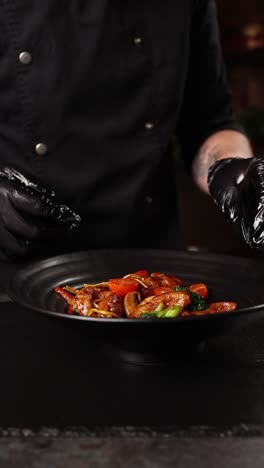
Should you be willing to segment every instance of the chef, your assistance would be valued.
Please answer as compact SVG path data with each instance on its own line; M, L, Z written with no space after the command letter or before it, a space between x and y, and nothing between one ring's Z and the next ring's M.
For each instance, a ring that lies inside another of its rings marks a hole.
M73 250L100 248L177 248L182 245L177 210L175 171L173 149L176 138L187 167L199 188L210 195L227 217L239 227L246 242L253 248L263 249L263 161L253 156L249 141L233 115L220 43L215 0L116 1L108 0L0 0L0 261L23 262L34 256L43 256Z

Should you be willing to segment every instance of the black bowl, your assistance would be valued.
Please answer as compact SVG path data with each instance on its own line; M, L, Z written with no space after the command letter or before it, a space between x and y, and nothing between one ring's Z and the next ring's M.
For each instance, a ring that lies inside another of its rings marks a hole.
M189 252L150 250L100 250L67 254L28 264L20 268L11 279L8 290L9 297L20 305L37 313L44 314L47 318L60 320L80 333L80 339L84 335L86 339L93 338L111 350L111 355L133 362L145 362L168 361L191 354L208 338L233 333L252 320L264 318L264 265L262 260L215 254L204 254ZM145 269L173 274L181 278L188 284L199 282L205 282L209 288L209 301L234 301L238 303L238 309L232 312L218 313L214 315L186 317L171 319L109 319L85 317L67 314L65 301L54 292L55 286L68 284L77 287L85 283L107 280L111 277L119 277L139 269Z

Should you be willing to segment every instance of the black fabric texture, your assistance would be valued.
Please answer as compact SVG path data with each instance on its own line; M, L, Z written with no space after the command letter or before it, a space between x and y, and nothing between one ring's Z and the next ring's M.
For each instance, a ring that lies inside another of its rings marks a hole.
M70 244L64 240L41 246L42 254L47 246L47 252L81 248L136 247L179 248L181 238L178 217L175 174L171 149L175 135L179 138L184 160L188 167L204 138L219 130L230 129L242 131L232 113L230 92L227 86L219 36L216 7L214 0L173 0L132 2L100 0L83 1L69 0L62 4L54 0L35 0L31 2L2 0L0 7L0 160L3 165L14 167L36 180L49 191L55 191L59 204L67 205L82 218L81 228L73 234ZM41 157L34 149L38 143L47 144L47 153ZM31 61L25 65L19 58L22 51L31 53Z

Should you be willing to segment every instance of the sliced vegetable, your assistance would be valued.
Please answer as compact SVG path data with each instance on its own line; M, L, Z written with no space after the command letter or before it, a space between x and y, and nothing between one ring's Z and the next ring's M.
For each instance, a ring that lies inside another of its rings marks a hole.
M191 305L187 308L192 311L196 311L203 310L207 308L207 304L203 297L198 294L194 292L190 291L191 298L192 300Z
M78 293L78 289L74 288L70 286L66 286L63 288L66 292L67 291L72 294L75 295Z
M204 299L206 299L208 295L208 290L206 284L202 283L195 283L197 284L193 284L188 287L189 290L199 295Z
M139 303L140 303L140 295L138 292L134 291L127 293L124 299L124 305L127 317L133 316L134 315Z
M55 292L65 299L68 303L71 303L74 297L74 296L64 289L65 288L59 287L55 287Z
M108 286L111 291L123 297L124 297L130 292L136 291L139 287L139 283L135 280L132 278L117 278L115 279L110 279L108 282Z
M179 316L183 310L184 308L180 306L173 306L175 307L165 309L158 311L159 310L149 312L147 313L142 313L140 316L140 318L174 318Z
M165 309L164 303L162 302L160 302L157 306L154 311L156 313L161 311Z

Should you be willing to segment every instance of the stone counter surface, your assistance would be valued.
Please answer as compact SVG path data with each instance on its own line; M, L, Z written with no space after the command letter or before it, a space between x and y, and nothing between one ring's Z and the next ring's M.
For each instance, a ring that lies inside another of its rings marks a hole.
M46 435L35 435L4 437L0 438L0 468L9 468L116 468L218 468L222 467L243 468L264 468L264 439L260 437L218 437L214 436L176 437L171 434L156 435L152 434L139 436L135 434L110 436L78 435L53 435L46 433Z

